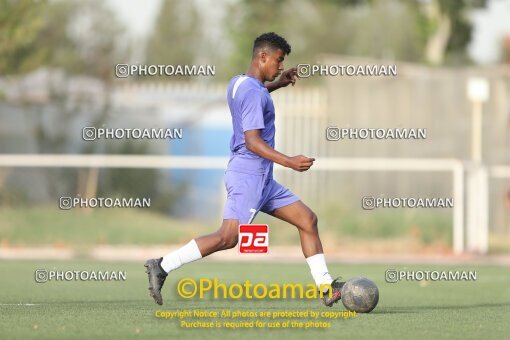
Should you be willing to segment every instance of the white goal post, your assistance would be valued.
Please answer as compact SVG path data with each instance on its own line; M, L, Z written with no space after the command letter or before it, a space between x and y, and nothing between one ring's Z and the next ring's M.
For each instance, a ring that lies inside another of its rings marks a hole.
M139 168L168 169L225 169L228 161L227 157L177 156L139 155L72 155L50 154L2 154L0 158L0 167L53 167L58 168L69 167L76 168L80 167L91 168ZM386 158L320 158L316 162L310 171L330 170L341 171L409 171L450 172L453 177L453 197L454 201L453 216L453 249L456 255L465 251L464 230L464 166L462 162L454 159ZM277 165L274 170L279 171L287 169ZM497 168L498 175L506 169Z

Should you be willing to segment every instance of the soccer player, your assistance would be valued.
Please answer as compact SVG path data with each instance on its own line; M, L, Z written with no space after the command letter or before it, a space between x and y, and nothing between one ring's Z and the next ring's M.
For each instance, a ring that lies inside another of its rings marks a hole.
M196 238L180 248L158 259L148 259L145 265L149 280L149 292L157 304L162 305L161 289L169 273L188 263L198 260L215 252L235 247L238 242L238 225L251 223L259 210L296 226L300 236L302 251L310 268L314 281L319 288L323 285L330 285L332 291L323 295L323 303L329 308L341 298L340 290L344 283L333 279L328 271L317 227L317 217L311 209L302 202L292 193L273 179L273 162L300 172L306 171L312 166L315 159L300 155L291 157L274 150L275 126L275 111L270 92L295 83L298 78L296 67L284 71L283 60L291 51L291 47L284 38L272 32L263 34L254 41L251 64L246 74L238 75L231 79L228 86L227 97L233 124L233 135L230 142L231 155L225 174L225 182L227 193L227 200L223 215L223 223L217 232ZM279 81L273 81L280 75Z

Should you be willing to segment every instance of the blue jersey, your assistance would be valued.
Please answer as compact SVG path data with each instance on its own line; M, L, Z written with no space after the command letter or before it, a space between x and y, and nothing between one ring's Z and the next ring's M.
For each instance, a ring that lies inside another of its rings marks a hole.
M250 130L260 130L260 136L270 147L274 148L275 144L274 140L275 136L275 111L272 99L268 91L262 83L254 77L245 74L236 76L230 80L227 92L227 98L232 119L233 133L230 143L231 156L227 170L238 171L253 174L265 174L268 178L272 178L273 162L263 158L250 151L246 148L245 141L244 132Z

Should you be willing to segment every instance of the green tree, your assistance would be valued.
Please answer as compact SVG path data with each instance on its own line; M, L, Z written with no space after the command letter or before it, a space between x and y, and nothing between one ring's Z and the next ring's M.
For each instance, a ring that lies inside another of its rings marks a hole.
M39 64L43 61L40 55L30 53L35 45L44 24L44 17L47 12L48 4L46 0L41 1L23 0L16 1L10 0L0 0L0 40L0 74L4 75L25 72L33 68L34 64Z
M43 66L60 68L71 74L84 74L106 80L113 78L115 65L124 51L119 47L121 39L122 27L115 18L114 13L101 1L97 0L83 1L66 1L0 0L0 60L0 73L7 75L23 74Z
M158 17L156 21L155 27L148 41L146 60L148 64L191 64L196 62L199 51L202 27L199 13L193 1L168 0L170 1L164 1Z
M247 67L253 39L263 32L274 31L286 37L292 45L292 52L288 60L294 63L317 63L320 54L332 54L394 59L413 62L425 62L433 64L441 64L447 61L466 62L465 48L471 37L471 25L467 16L469 10L485 5L486 0L410 0L324 0L311 2L298 0L269 0L255 1L242 0L231 3L225 30L233 44L232 51L228 64L233 73L243 72Z
M465 49L471 38L472 26L467 15L470 9L486 6L486 0L460 0L456 1L446 0L430 0L428 1L416 1L410 3L414 11L417 11L418 17L417 23L418 29L425 41L425 61L431 64L436 65L444 63L446 58L450 57L456 59L466 59L465 54Z
M88 116L93 118L85 124L93 126L100 126L106 122L110 108L110 93L116 64L126 59L121 57L123 50L120 46L122 39L122 28L115 18L114 14L101 0L75 1L60 1L0 0L0 71L1 75L20 76L42 67L64 71L64 77L53 77L54 81L49 82L46 88L50 95L49 101L43 105L27 101L19 104L26 116L30 117L31 131L36 142L34 151L40 153L69 153L70 140L77 137L70 134L69 129L83 110L87 110ZM102 93L104 97L98 100L97 96L84 94L70 98L67 85L69 75L79 75L101 79L104 86ZM62 169L44 170L47 177L48 190L54 197L65 187L74 189L74 171ZM92 153L97 152L96 144L86 144L79 153Z

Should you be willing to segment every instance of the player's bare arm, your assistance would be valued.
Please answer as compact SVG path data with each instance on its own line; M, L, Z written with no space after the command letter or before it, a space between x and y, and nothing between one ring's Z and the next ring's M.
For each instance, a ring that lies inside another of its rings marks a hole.
M260 136L260 130L249 130L245 132L246 149L262 157L286 167L287 167L300 172L307 171L312 166L315 159L301 155L290 157L277 151L266 144L264 140Z

